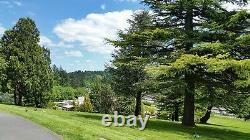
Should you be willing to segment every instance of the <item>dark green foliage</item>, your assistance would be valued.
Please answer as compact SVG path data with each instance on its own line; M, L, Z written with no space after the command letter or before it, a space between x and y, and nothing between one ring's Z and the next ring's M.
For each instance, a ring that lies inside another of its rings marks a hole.
M85 96L84 104L80 106L83 106L79 108L82 108L82 111L87 112L93 112L93 104L92 106L91 101L89 97L90 96Z
M105 71L74 71L76 72L72 72L68 73L69 81L68 81L70 86L75 87L86 87L92 83L93 83L95 78L98 76L104 76L106 75Z
M46 107L46 108L51 109L57 110L58 109L58 105L56 103L52 102L48 102L47 106Z
M61 67L59 68L55 65L53 65L52 70L53 70L54 80L54 85L69 86L69 77L67 72L63 69Z
M6 63L4 59L0 56L0 80L1 78L0 83L0 103L12 103L12 95L8 93L3 92L3 88L2 86L4 85L3 81L4 81L6 77L5 72L7 64Z
M185 87L183 81L179 80L170 80L170 79L163 76L162 76L151 81L155 82L154 83L154 87L153 91L159 93L157 96L157 106L160 112L159 111L160 118L167 118L173 121L179 121L180 119L180 117L183 113L183 96ZM167 116L162 116L165 115Z
M83 71L67 72L62 68L61 67L59 68L55 65L53 65L52 70L53 68L54 80L54 85L66 86L70 86L75 88L82 87L86 87L90 84L93 83L95 78L100 75L100 76L104 76L107 74L103 71Z
M240 118L246 119L248 118L249 120L250 112L250 97L247 98L243 96L240 97L236 98L235 98L232 100L231 101L232 104L230 104L230 113L234 113L235 114Z
M8 65L6 72L6 78L4 82L4 92L12 93L14 96L14 103L18 105L23 105L24 102L27 105L34 105L37 107L41 107L46 105L48 95L51 93L52 87L53 78L52 71L50 68L51 61L50 60L50 51L40 46L39 45L40 38L39 37L39 32L36 26L34 21L29 18L21 18L11 30L7 30L4 34L1 40L1 47L0 52L3 57Z
M94 81L95 82L91 83L89 87L90 91L90 98L92 103L94 107L94 111L102 113L112 113L114 110L114 106L115 98L114 93L108 80L101 76L97 76Z
M137 58L146 55L146 50L142 46L146 45L143 38L137 37L135 42L135 37L136 33L141 32L151 27L153 23L152 16L148 11L140 11L136 13L135 12L132 19L128 21L130 26L125 33L121 31L118 33L119 39L117 40L108 40L112 45L119 49L112 55L114 59L109 71L112 73L113 78L113 82L112 86L115 92L116 93L126 97L131 97L136 99L135 105L135 109L134 114L137 116L141 114L141 107L142 93L146 91L143 90L143 84L146 77L146 73L144 70L146 63L143 61L137 61Z
M115 104L114 106L114 110L119 112L119 114L128 115L134 114L135 108L135 101L134 97L121 95L117 95L116 98Z
M79 97L84 96L88 94L88 91L84 88L78 88L68 87L58 86L54 86L53 89L52 93L49 97L50 101L54 101L54 102L58 101L69 100L73 100Z
M249 44L246 40L248 35L249 19L250 15L245 10L237 11L229 11L222 6L222 1L216 0L208 1L194 0L182 0L168 1L144 0L143 2L151 8L156 14L156 25L159 31L157 34L153 34L156 29L151 31L151 37L146 37L149 39L157 37L158 39L166 43L158 45L151 45L152 47L157 46L158 50L156 53L152 51L152 57L160 52L165 52L166 55L158 56L159 63L148 69L148 71L155 75L166 76L171 80L177 79L181 80L185 83L184 102L183 125L188 126L194 126L195 105L196 89L200 86L206 86L207 84L212 82L212 88L219 83L219 85L230 85L231 88L235 89L244 88L249 86L249 68L250 62L246 53L248 49ZM136 36L145 36L144 33L140 33ZM223 86L222 86L219 88L228 88ZM165 57L166 61L162 61Z

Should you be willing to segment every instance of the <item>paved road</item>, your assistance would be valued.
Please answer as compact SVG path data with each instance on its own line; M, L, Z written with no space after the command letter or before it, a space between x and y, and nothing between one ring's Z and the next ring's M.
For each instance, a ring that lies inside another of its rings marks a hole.
M44 128L42 128L35 124L29 121L17 116L4 113L1 113L0 111L0 140L60 140L62 139L58 136L53 134L48 130Z

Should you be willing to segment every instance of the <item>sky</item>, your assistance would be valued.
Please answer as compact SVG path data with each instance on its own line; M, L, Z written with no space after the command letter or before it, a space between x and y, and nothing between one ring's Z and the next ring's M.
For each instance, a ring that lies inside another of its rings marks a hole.
M136 0L0 0L0 37L5 30L12 28L19 18L24 17L30 17L35 21L40 32L40 44L50 49L51 53L52 64L54 64L64 69L69 72L80 70L96 71L105 69L104 65L109 63L112 58L111 55L114 49L115 48L105 43L104 38L115 39L117 38L116 34L118 30L122 30L128 27L127 21L131 16L133 12L139 9L145 9L145 7ZM237 8L237 7L230 4L224 4L228 9L233 10ZM250 4L245 8L250 9Z
M115 48L105 43L105 38L113 39L117 38L116 34L118 30L122 30L128 27L127 21L131 16L133 12L139 9L144 9L145 7L136 0L0 0L0 35L1 37L4 31L13 27L19 18L24 17L30 17L35 21L40 33L40 44L50 49L51 53L52 64L54 64L64 69L69 72L80 70L84 71L87 70L91 71L96 70L104 70L105 66L104 65L109 63L112 58L111 55L114 49Z

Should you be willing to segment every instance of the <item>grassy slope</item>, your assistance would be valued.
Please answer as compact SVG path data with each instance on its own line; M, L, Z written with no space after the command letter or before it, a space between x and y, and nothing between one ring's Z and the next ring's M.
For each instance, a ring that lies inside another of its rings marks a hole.
M6 105L0 105L0 111L10 112L24 117L32 121L48 128L58 134L62 135L65 140L83 140L87 139L94 140L98 140L101 138L116 140L182 140L191 139L214 140L220 139L229 140L246 140L250 139L250 122L245 122L241 120L235 119L231 119L223 117L213 117L210 121L211 125L200 125L195 128L184 128L179 124L166 121L156 120L150 120L147 127L144 131L140 131L136 128L120 127L105 127L101 125L101 115L99 114L84 113L72 112L67 112L51 110L42 110L40 109L36 111L32 108L28 108L26 113L25 108L21 107L12 106Z

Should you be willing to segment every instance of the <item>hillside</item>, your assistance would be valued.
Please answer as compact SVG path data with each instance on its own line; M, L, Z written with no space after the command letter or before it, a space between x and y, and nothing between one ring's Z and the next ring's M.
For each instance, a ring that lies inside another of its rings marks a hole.
M248 140L250 136L250 122L245 122L241 120L237 119L228 118L217 116L213 116L211 120L209 121L210 125L199 125L195 128L185 128L179 124L166 121L158 120L150 120L145 130L140 132L137 128L119 127L121 128L111 127L105 127L101 125L101 114L84 113L74 112L67 112L54 110L40 109L36 110L32 108L19 107L6 105L0 105L0 111L8 112L22 116L34 122L50 129L58 134L62 135L65 140L81 140L86 139L97 140L102 139L115 140L119 139L120 140L164 140L162 139L181 140L197 139L208 140L217 140L221 139L230 140Z

